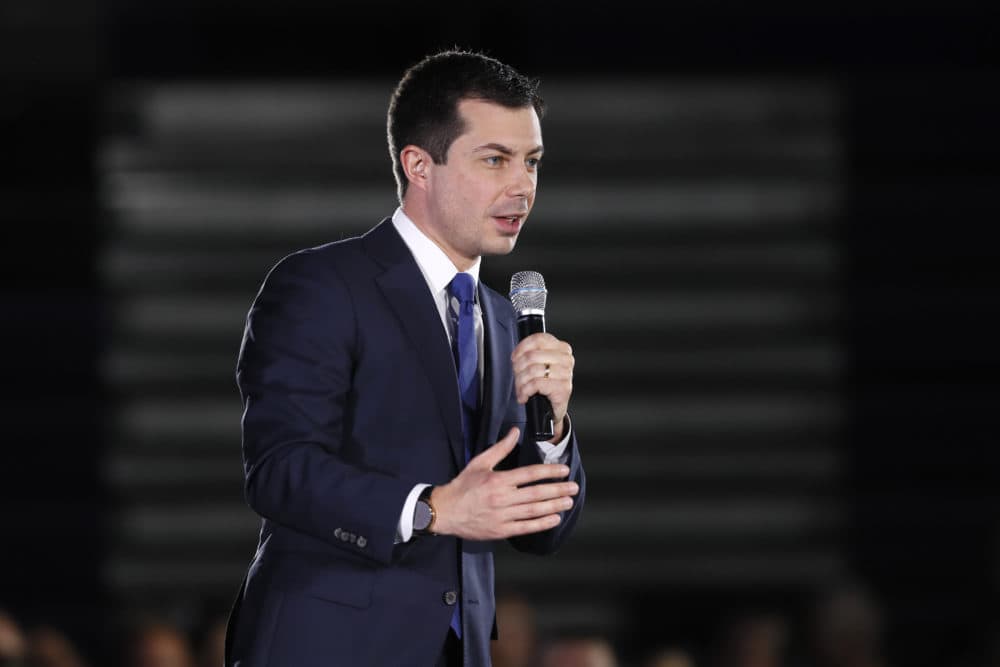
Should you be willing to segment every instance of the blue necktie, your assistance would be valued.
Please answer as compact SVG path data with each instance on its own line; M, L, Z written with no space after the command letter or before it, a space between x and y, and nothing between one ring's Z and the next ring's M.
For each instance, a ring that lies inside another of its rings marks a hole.
M465 462L469 462L475 436L479 403L478 345L475 330L474 302L475 286L474 280L470 274L459 272L448 285L449 305L448 310L453 327L452 348L456 366L457 376L462 405L462 424L465 452ZM461 600L459 599L451 620L451 626L457 637L462 638L461 623Z
M479 408L478 345L475 332L474 299L475 284L472 277L465 273L457 273L449 285L450 304L449 311L454 326L453 331L452 347L457 371L459 389L462 401L462 423L465 442L465 458L468 463L473 446L473 440L476 434L475 418Z

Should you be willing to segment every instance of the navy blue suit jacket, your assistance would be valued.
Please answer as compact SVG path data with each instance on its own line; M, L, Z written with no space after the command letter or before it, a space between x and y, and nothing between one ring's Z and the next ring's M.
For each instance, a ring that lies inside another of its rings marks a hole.
M246 502L262 517L259 544L232 613L227 638L227 667L434 666L446 635L457 595L461 596L464 628L463 647L467 666L488 665L490 632L495 630L492 544L441 536L416 537L403 544L394 543L403 502L416 483L445 484L465 465L459 394L451 349L440 316L417 264L389 219L362 236L298 252L283 259L270 271L249 313L236 376L244 403L243 446ZM517 341L513 309L507 299L480 284L486 350L483 406L477 451L495 442L514 425L524 425L524 408L515 401L510 355ZM568 449L571 478L581 485L574 506L555 529L510 540L516 549L542 554L556 550L576 523L584 501L585 479L574 435ZM535 443L520 443L502 468L541 462Z

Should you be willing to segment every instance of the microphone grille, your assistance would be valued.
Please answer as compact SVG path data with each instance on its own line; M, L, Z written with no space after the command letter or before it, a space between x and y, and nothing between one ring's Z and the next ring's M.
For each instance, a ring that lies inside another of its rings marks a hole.
M509 295L515 311L519 313L528 310L545 311L547 292L544 280L541 274L535 271L521 271L512 275Z

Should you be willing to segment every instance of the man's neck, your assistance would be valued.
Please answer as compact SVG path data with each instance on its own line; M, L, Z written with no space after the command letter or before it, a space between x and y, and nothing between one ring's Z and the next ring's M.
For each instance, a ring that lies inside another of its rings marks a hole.
M401 206L404 213L421 233L438 247L449 259L458 271L465 272L474 266L480 259L479 257L467 258L455 252L446 244L441 241L433 232L433 227L426 223L425 211L419 207L405 201Z

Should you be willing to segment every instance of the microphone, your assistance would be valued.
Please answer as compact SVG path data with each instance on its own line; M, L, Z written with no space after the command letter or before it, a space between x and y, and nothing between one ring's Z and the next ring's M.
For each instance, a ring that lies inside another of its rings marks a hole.
M521 271L512 275L509 296L517 316L517 328L519 341L535 333L546 332L544 314L547 295L544 279L540 273L533 271ZM554 434L554 418L551 403L545 395L535 394L526 402L526 434L530 434L535 440L550 440Z

